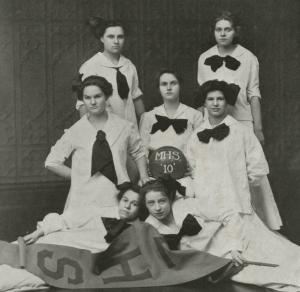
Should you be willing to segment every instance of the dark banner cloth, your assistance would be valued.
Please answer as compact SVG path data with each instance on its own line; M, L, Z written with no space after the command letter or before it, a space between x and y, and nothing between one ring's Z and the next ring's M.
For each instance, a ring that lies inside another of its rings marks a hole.
M202 252L192 250L184 251L171 251L162 237L151 225L139 222L132 225L121 233L104 252L93 254L86 250L63 246L46 244L36 244L25 246L0 241L0 264L8 264L14 267L24 266L27 270L36 275L52 286L71 289L86 288L106 288L163 286L175 285L201 278L226 268L230 267L231 261ZM97 262L98 269L95 274L95 262Z

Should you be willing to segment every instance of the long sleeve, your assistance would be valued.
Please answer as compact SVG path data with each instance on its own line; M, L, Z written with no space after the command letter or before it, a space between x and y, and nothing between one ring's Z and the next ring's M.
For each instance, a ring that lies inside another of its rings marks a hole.
M259 64L257 59L254 55L250 63L250 70L249 81L247 87L247 97L248 101L253 97L257 97L261 98L261 96L259 88Z
M136 128L132 123L129 130L129 139L128 150L134 159L135 160L137 160L143 156L145 156L145 152L143 144L140 136Z
M139 129L142 141L145 148L146 156L148 156L150 140L151 123L151 121L149 113L143 113L141 117L140 122Z
M46 168L48 166L55 166L63 164L65 161L71 154L74 149L73 144L72 146L71 132L68 130L66 130L62 137L56 142L56 144L52 147L50 152L46 159L45 164Z
M259 185L261 178L269 173L269 171L268 164L265 157L263 150L258 140L250 128L245 134L244 139L244 140L246 152L245 151L246 164L248 179L250 184L254 186Z

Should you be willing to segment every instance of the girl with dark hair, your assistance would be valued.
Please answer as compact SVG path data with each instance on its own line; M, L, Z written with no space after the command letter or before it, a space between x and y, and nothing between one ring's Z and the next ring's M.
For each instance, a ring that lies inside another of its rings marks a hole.
M106 106L106 102L112 92L112 86L105 78L98 76L88 76L82 83L79 92L79 97L84 104L87 112L83 117L70 128L63 135L52 148L45 162L46 168L58 175L71 180L71 184L67 200L65 206L65 210L94 205L105 209L109 213L111 208L115 207L117 203L116 198L118 190L115 186L129 180L126 167L127 153L129 153L134 159L140 174L141 182L144 183L148 180L144 150L139 134L136 128L132 123L121 118L114 114L107 111ZM72 155L72 169L64 164L65 160Z
M178 148L185 153L186 147L186 143L192 132L199 126L202 121L202 114L198 111L182 103L180 95L181 79L175 71L168 69L162 69L157 76L157 87L162 98L163 104L142 115L140 123L140 132L144 145L146 149L146 153L164 146L172 146ZM182 179L181 183L188 187L188 177ZM188 190L188 193L192 193L193 191Z
M103 51L98 53L84 63L79 70L80 79L83 80L89 76L94 75L101 76L107 79L112 84L113 90L112 94L108 100L109 109L120 117L130 121L137 125L137 120L136 115L139 116L144 112L144 105L142 99L142 93L139 87L138 75L135 67L131 61L122 55L125 39L125 29L123 24L118 21L107 21L99 17L93 17L89 19L88 23L94 36L100 41L103 46ZM76 108L80 110L81 116L86 112L83 102L79 100L77 102Z
M125 223L130 223L135 222L139 218L141 202L141 196L139 195L140 187L127 182L118 187L119 192L117 196L118 205L111 209L109 214L103 213L103 209L96 205L75 208L65 210L62 214L52 213L46 215L42 221L38 222L36 231L24 236L24 240L26 244L31 244L36 242L41 243L64 245L87 249L94 251L100 251L108 247L108 243L113 239L110 237L118 235L111 233L111 229L121 220ZM120 220L113 220L113 218ZM123 229L121 227L119 231Z
M260 102L261 96L259 88L259 64L255 55L238 43L239 31L240 27L235 17L229 11L224 11L214 20L214 35L217 44L205 52L200 55L198 62L198 82L200 86L207 81L215 79L237 84L240 88L237 100L234 106L228 107L228 112L237 120L252 129L260 142L264 145L264 137L262 128L261 107ZM277 230L282 226L282 222L279 213L267 176L265 176L261 181L260 185L251 190L253 200L256 210L265 223L272 229Z

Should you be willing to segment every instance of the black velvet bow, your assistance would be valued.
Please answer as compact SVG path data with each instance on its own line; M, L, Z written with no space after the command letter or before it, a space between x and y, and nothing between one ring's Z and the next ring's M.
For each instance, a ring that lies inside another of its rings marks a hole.
M180 134L184 132L187 128L187 119L169 119L168 117L157 115L155 115L157 122L154 124L153 125L151 130L151 134L153 134L159 130L160 130L163 132L167 130L170 126L172 126L177 134Z
M96 172L100 172L115 184L117 183L117 178L114 164L111 150L106 138L105 132L101 131L100 129L97 133L96 139L93 146L92 153L92 158L91 175L93 176Z
M171 250L178 250L180 241L183 236L192 236L198 234L202 229L201 225L198 222L194 216L190 214L188 214L185 218L182 224L182 226L178 234L164 234L163 236L165 239L168 245Z
M205 60L204 64L210 66L212 71L215 72L216 72L218 68L220 68L223 64L223 62L225 62L225 66L229 69L234 71L237 70L241 63L239 61L232 57L228 55L224 57L222 57L218 55L213 55Z
M168 191L170 193L174 192L175 193L176 193L176 191L183 196L187 195L186 194L186 188L183 186L176 180L170 175L165 175L163 176L158 178L158 180L162 182L164 186ZM175 196L175 194L173 195Z
M107 232L107 233L104 237L107 243L111 243L117 236L130 226L126 221L122 219L110 218L105 217L101 217L102 221Z
M209 143L209 141L211 137L219 141L223 140L226 136L227 137L230 131L230 129L226 124L222 123L222 124L212 129L206 129L202 131L197 133L197 134L199 141L203 142L204 143Z
M116 77L118 93L121 99L127 99L128 97L129 91L129 87L125 75L120 72L120 68L119 67L115 67L115 68L117 71Z

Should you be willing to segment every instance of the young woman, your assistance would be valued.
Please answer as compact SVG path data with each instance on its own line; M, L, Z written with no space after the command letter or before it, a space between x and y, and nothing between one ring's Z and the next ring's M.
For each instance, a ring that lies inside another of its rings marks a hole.
M300 248L279 235L269 230L265 226L255 214L249 215L242 215L233 211L226 214L221 213L214 218L210 218L202 213L200 206L203 201L196 198L182 198L174 201L175 196L165 184L159 181L150 181L141 188L142 200L148 210L150 216L145 220L159 231L165 238L170 247L174 249L194 249L207 252L214 255L233 259L232 260L243 269L231 278L233 281L261 286L280 291L299 291L300 285L300 264L299 260ZM215 177L211 181L212 184L219 179ZM186 224L190 227L186 233Z
M131 61L122 55L122 51L125 43L125 34L126 32L123 24L117 21L106 21L98 17L94 17L89 20L89 24L94 35L101 43L103 46L103 52L99 52L84 63L79 70L80 79L83 80L89 76L94 75L101 76L108 80L112 85L113 91L108 101L109 105L109 109L120 117L130 121L137 125L137 121L136 114L138 117L145 111L142 99L142 93L139 87L138 75L135 67ZM80 110L81 116L86 112L83 102L79 99L75 107Z
M164 146L172 146L178 148L185 153L186 149L186 144L192 132L199 126L202 121L202 114L198 111L180 102L180 86L181 80L177 73L172 70L166 69L159 72L157 76L157 85L163 101L163 104L142 115L140 123L140 132L143 143L146 149L146 153L149 154L149 151L157 149ZM180 123L180 127L176 129L176 125L169 125L166 129L164 126L165 121L175 123ZM181 183L188 187L189 182L188 178L181 180ZM193 191L188 191L189 193Z
M106 101L112 93L112 87L110 83L102 77L96 76L88 76L83 82L79 91L79 98L86 107L87 113L77 122L72 127L68 129L52 148L50 153L47 158L45 164L48 169L60 176L71 180L71 185L68 197L65 205L65 209L95 205L102 208L106 208L107 212L117 204L116 195L118 192L116 185L120 184L129 180L126 168L127 152L134 158L140 174L141 183L145 183L148 179L144 149L138 132L135 126L130 122L120 118L116 115L106 110ZM72 169L64 164L65 160L72 154Z
M40 243L46 243L73 246L73 247L82 248L94 251L100 251L107 248L109 243L112 239L111 229L118 223L113 221L107 226L107 218L100 218L105 217L120 219L128 223L132 223L138 220L139 215L140 203L139 187L130 183L124 183L119 188L120 190L117 196L118 204L115 208L111 209L109 216L98 206L94 205L65 210L62 214L52 213L46 215L42 221L38 222L36 231L24 236L25 244L31 244L37 241Z
M205 81L216 79L239 85L240 91L235 105L229 108L229 112L235 119L254 130L254 133L262 144L264 143L264 138L262 126L261 109L260 101L261 97L259 86L259 64L255 55L238 43L238 39L239 27L233 15L229 11L224 11L214 20L214 35L217 44L199 56L198 64L198 82L201 86ZM267 225L272 229L280 229L282 223L267 176L261 179L260 185L252 189L252 198L257 212Z

